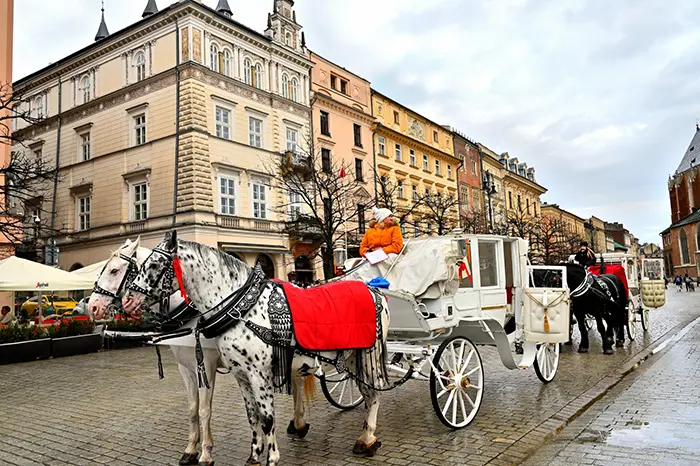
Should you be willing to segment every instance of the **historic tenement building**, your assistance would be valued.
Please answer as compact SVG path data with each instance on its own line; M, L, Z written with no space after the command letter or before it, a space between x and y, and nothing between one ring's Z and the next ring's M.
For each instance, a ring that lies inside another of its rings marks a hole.
M17 129L29 139L28 149L61 168L54 208L50 196L36 199L48 212L54 211L62 268L73 269L101 260L126 239L140 236L145 246L153 246L174 226L183 237L225 250L252 265L259 262L268 275L286 279L295 267L288 240L281 228L291 213L275 208L288 203L274 187L268 167L274 166L282 153L304 145L310 134L310 62L292 0L275 0L263 34L234 21L229 3L222 0L214 10L195 0L182 0L158 11L154 2L144 2L143 19L110 35L103 20L94 43L14 84L30 97L32 111L44 117L42 124Z
M468 222L473 220L473 218L481 216L483 209L481 192L482 188L481 167L478 144L457 130L452 129L452 134L454 146L454 155L462 161L457 171L460 214L460 218L464 221Z
M690 143L676 171L669 179L668 184L672 224L662 234L666 271L669 276L682 275L688 274L693 277L700 277L700 178L698 174L698 165L700 165L700 127L696 126L696 130Z
M381 199L381 190L389 189L396 200L395 214L399 215L409 207L413 200L429 195L457 198L457 170L461 161L455 156L451 131L402 105L376 90L372 90L372 106L375 122L373 130L374 160L375 167L374 188ZM403 226L404 235L412 236L431 235L436 233L436 226L421 219L420 211L416 211ZM458 225L458 210L455 204L453 224Z

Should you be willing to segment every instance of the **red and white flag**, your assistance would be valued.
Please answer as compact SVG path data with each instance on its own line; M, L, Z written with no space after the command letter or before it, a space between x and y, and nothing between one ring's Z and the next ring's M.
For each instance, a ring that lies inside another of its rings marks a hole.
M346 176L346 172L344 168L345 167L341 167L340 173L339 176L341 179L345 177Z

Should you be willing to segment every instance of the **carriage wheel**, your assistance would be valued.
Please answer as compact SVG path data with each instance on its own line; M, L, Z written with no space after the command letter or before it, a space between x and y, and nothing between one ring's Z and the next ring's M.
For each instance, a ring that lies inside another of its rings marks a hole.
M557 372L559 362L560 350L558 343L543 343L537 345L537 350L534 362L534 368L537 376L544 384L551 382L554 378Z
M335 369L320 377L320 383L322 391L325 397L331 405L342 410L351 410L363 403L363 397L358 388L355 382L348 373L339 374Z
M648 331L649 325L649 312L650 312L648 308L642 308L640 309L642 325L644 331Z
M636 337L636 312L633 304L630 302L627 307L627 323L626 321L627 332L629 339L633 341Z
M452 428L463 428L472 422L478 412L483 398L484 380L483 364L477 349L471 341L463 337L455 336L444 341L440 346L434 357L433 362L434 367L430 376L431 400L435 411L442 424Z

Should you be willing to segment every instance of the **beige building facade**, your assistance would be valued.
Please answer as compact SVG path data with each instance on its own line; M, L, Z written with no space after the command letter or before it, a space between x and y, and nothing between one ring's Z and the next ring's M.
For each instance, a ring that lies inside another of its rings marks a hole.
M28 93L45 120L40 124L18 129L29 138L32 152L61 168L55 207L55 236L61 249L60 267L70 270L102 260L128 238L141 237L144 246L154 247L173 226L183 238L216 247L239 257L250 265L260 263L268 275L286 279L295 267L283 226L290 214L275 207L287 203L275 189L270 170L286 150L295 150L308 140L311 115L309 81L311 67L291 0L276 0L263 35L232 21L229 11L216 11L193 0L183 0L157 12L145 13L143 19L14 84ZM52 199L44 197L36 202L51 203Z

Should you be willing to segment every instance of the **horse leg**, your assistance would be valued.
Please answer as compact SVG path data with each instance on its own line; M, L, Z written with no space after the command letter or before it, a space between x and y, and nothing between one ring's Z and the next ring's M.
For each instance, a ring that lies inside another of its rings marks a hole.
M585 324L585 320L586 316L585 313L575 311L577 323L581 337L578 352L581 353L588 353L589 344L588 331Z
M180 466L195 465L198 463L198 458L197 445L199 441L200 432L199 427L199 413L198 409L199 403L199 399L198 382L196 372L186 365L180 362L180 347L171 347L178 361L178 367L184 381L187 390L188 400L189 435L186 449L179 462Z
M202 436L202 453L199 459L198 466L210 466L214 464L212 457L213 441L210 422L211 422L212 409L211 409L215 385L216 371L219 360L219 355L218 350L212 349L203 349L204 361L210 388L199 388L199 418L201 422Z
M598 330L601 336L604 354L609 355L613 354L612 343L613 339L612 334L614 326L609 322L604 322L602 317L600 314L596 316L596 322ZM603 308L602 312L605 312Z
M358 387L365 400L366 410L366 416L362 432L353 449L353 453L358 454L363 454L369 457L373 457L382 444L374 435L376 428L380 397L380 392L371 389L363 384L358 382Z
M259 458L263 450L263 444L262 431L257 407L250 381L245 373L239 369L235 369L234 375L239 384L239 387L243 396L248 419L252 432L251 449L251 453L246 463L247 466L259 466L260 462Z
M292 389L294 408L294 417L287 430L287 434L299 436L299 438L303 438L308 434L309 428L309 424L306 423L304 417L305 413L304 400L304 391L305 379L296 370L292 375Z

